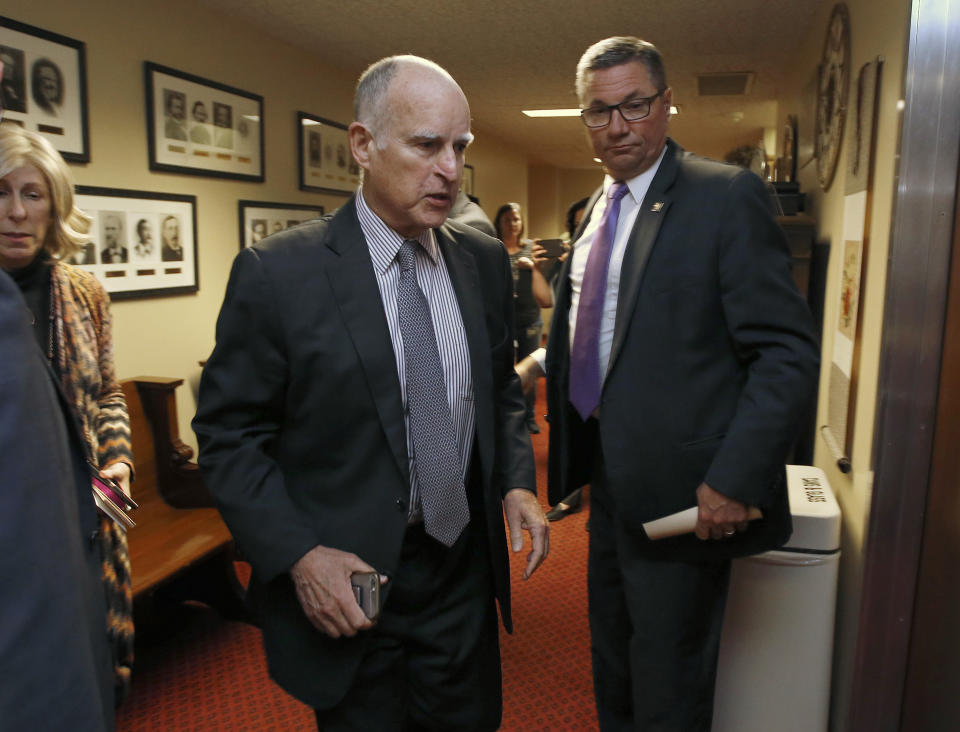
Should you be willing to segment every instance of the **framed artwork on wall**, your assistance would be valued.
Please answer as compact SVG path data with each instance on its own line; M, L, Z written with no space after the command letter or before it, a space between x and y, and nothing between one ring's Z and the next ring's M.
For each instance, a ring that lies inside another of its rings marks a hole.
M297 117L299 189L307 191L350 195L358 188L360 180L360 169L351 154L347 132L347 126L327 119L299 111Z
M196 196L85 186L76 186L76 205L92 217L89 244L68 261L93 273L114 300L153 296L192 293L198 291L198 268L196 238Z
M45 135L66 160L73 162L90 162L85 43L0 16L0 60L3 64L3 77L0 83L0 103L3 109L3 124L15 124Z
M269 235L323 215L325 210L322 206L245 200L239 200L238 205L239 217L240 249L248 247Z
M264 104L261 96L149 62L144 62L149 166L151 170L227 178L264 182Z
M826 442L836 457L841 470L848 469L852 452L862 349L864 280L869 261L873 199L872 187L873 168L876 151L876 124L882 66L881 58L862 65L849 103L850 117L847 160L843 206L843 247L837 321L833 336L833 352L831 357L826 425L821 430Z

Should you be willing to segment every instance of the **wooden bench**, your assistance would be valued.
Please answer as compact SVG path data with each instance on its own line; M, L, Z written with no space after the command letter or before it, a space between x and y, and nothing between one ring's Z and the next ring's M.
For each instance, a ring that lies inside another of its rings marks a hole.
M132 495L140 507L131 514L137 525L127 531L135 603L166 604L194 600L206 603L230 619L249 620L242 599L242 590L234 568L235 553L231 534L222 520L202 479L198 466L192 460L192 450L179 439L175 392L183 379L138 377L121 382L130 415L136 474Z

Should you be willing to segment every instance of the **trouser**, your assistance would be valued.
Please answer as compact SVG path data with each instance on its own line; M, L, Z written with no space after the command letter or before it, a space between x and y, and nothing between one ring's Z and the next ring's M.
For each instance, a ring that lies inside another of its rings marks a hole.
M642 555L642 540L626 532L617 518L615 500L607 489L601 455L591 483L591 524L588 567L588 593L595 694L601 731L690 732L711 729L713 698L720 636L731 562L689 562L654 560Z
M453 548L448 549L426 535L422 525L409 527L405 536L399 568L390 579L390 591L380 617L370 636L357 677L343 700L331 710L316 710L318 729L327 732L416 732L429 730L437 732L491 732L501 725L502 693L497 621L484 522L473 520Z

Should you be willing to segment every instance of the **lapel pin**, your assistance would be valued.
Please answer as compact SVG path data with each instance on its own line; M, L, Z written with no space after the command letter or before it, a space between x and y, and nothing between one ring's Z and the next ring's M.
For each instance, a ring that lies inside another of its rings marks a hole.
M651 210L653 212L659 212L662 208L664 204L663 202L657 202L652 205Z

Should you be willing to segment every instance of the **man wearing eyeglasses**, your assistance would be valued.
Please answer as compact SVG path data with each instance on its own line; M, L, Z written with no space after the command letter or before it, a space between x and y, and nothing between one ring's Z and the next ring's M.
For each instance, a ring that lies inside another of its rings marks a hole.
M667 136L672 96L660 54L653 45L631 37L615 37L589 47L577 67L577 89L589 138L608 175L590 202L561 275L546 361L550 423L549 489L552 504L580 485L591 484L589 599L595 691L601 730L707 730L711 727L714 678L731 558L771 549L787 541L792 529L783 473L788 451L815 393L819 355L808 308L793 283L785 237L769 213L763 184L753 173L691 155ZM696 533L655 541L647 538L642 523L698 505ZM760 508L764 518L748 522L748 508Z

